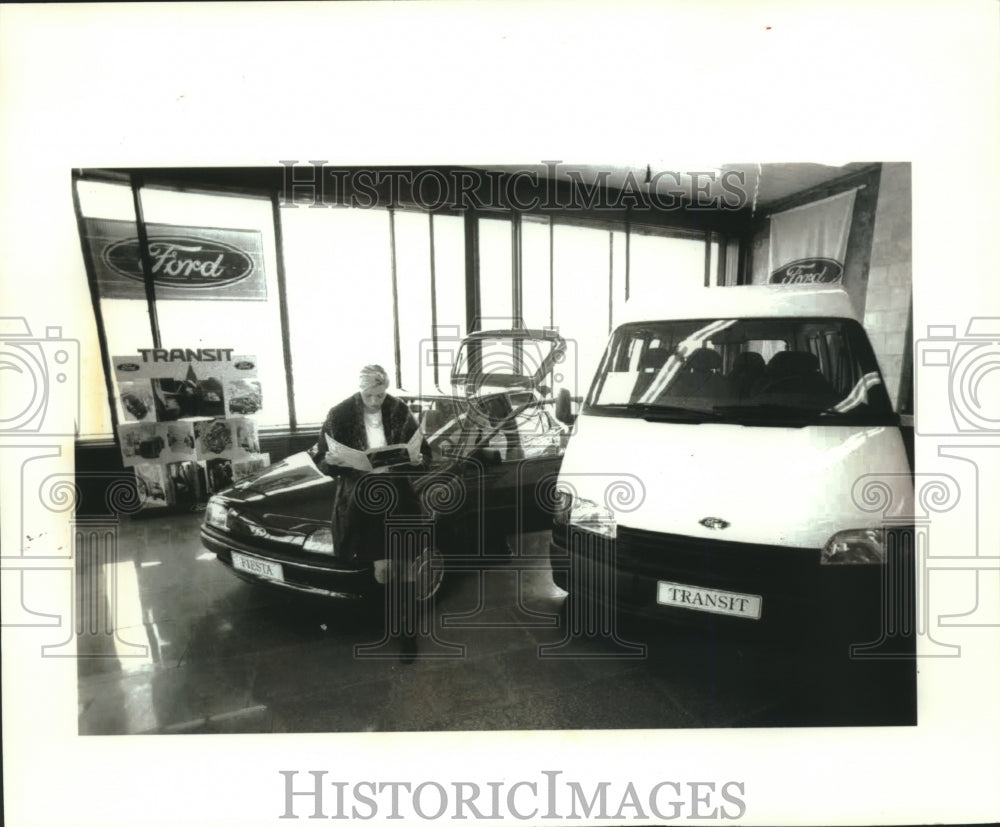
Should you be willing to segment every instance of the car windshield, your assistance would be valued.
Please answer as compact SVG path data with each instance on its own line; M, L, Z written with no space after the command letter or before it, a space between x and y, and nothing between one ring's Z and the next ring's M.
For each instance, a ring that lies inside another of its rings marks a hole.
M421 428L426 435L434 458L440 460L468 457L478 448L485 447L497 449L503 459L534 456L559 452L564 429L542 406L533 392L525 391L479 397L444 399L425 402L425 407L420 416Z
M857 321L837 318L722 318L637 323L621 326L612 337L586 401L585 413L687 422L733 421L752 424L806 424L813 421L889 423L892 419L892 407L867 336Z

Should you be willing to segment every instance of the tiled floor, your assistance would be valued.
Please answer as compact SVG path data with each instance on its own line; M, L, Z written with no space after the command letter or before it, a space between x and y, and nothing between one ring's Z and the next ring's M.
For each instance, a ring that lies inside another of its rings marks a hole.
M911 723L916 712L913 664L893 663L839 665L815 661L801 651L719 640L666 628L625 624L620 636L645 647L640 653L606 639L566 639L559 613L565 598L547 570L519 571L518 565L484 572L454 572L434 614L434 636L420 640L420 657L414 664L400 664L394 640L365 658L355 647L380 641L384 627L380 607L309 601L238 580L199 545L200 514L126 520L116 528L116 550L102 551L103 561L82 553L78 574L79 728L80 734L485 730L861 725ZM510 539L521 556L545 555L545 534Z

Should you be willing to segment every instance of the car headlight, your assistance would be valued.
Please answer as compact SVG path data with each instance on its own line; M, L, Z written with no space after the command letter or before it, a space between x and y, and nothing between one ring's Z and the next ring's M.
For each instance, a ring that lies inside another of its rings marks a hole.
M329 527L324 527L315 530L308 535L302 548L306 551L332 555L334 552L334 548L332 532Z
M616 520L612 511L606 507L586 498L573 497L568 510L567 524L604 537L614 539L617 535Z
M831 536L821 551L820 564L825 565L878 564L884 564L886 555L885 530L876 528L852 529L838 532Z
M229 508L221 501L215 497L210 497L207 503L205 513L205 520L206 524L221 530L227 530L228 524Z

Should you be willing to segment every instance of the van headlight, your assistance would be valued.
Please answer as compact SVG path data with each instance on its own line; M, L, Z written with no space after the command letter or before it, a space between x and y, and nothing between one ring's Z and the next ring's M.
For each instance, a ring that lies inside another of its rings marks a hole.
M582 530L612 539L616 538L617 534L616 520L614 514L610 509L591 500L579 497L574 497L564 491L560 496L564 499L556 511L555 518L556 524L574 526Z
M831 536L821 551L820 564L825 565L885 564L885 530L877 528L867 529L851 529L838 532Z
M219 499L213 496L209 498L206 506L205 515L205 524L221 530L227 530L228 524L229 508Z
M334 553L334 547L332 531L329 527L324 527L315 530L308 535L302 548L306 551L331 555Z

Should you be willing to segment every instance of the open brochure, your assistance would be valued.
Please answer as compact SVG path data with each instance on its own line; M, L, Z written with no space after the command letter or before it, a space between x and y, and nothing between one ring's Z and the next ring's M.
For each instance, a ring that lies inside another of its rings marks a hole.
M368 472L379 472L395 466L419 463L421 456L422 431L418 428L408 442L390 445L367 451L357 450L336 441L329 434L325 434L328 450L340 460L340 464Z

